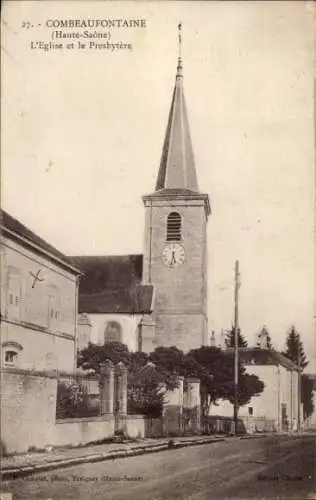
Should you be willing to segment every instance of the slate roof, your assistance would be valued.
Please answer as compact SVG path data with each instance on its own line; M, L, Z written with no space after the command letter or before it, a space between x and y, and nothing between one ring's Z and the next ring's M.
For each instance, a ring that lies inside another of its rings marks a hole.
M153 285L145 285L141 284L142 277L143 259L143 255L124 255L122 256L74 256L70 258L81 270L84 275L80 278L79 291L79 313L126 313L130 314L145 313L150 313L152 309L152 305L154 289Z
M290 369L297 369L297 365L283 355L279 352L272 349L265 349L257 347L253 347L249 348L239 348L238 351L240 360L246 365L280 365ZM231 347L229 350L233 350Z
M198 186L193 152L183 89L182 61L179 58L178 63L176 78L169 115L162 153L159 171L156 186L156 190L164 188L180 188L189 189L193 191L198 191Z
M66 256L54 247L41 238L18 220L13 217L1 208L0 213L0 223L2 231L8 237L16 240L20 243L31 248L33 252L41 254L50 259L58 262L61 266L72 270L76 274L80 274L80 271L76 268L74 263ZM19 238L23 238L23 242L19 239Z
M209 198L207 194L199 192L193 151L188 119L183 87L182 61L179 57L178 62L176 77L165 135L158 174L154 193L143 196L143 201L150 199L160 198L195 199L199 198L204 201L206 212L208 216L211 212Z

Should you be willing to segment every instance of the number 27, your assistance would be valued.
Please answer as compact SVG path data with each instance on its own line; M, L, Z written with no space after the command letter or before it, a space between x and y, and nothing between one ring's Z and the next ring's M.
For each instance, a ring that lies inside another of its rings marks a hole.
M31 22L22 22L22 28L26 29L30 29L32 26Z

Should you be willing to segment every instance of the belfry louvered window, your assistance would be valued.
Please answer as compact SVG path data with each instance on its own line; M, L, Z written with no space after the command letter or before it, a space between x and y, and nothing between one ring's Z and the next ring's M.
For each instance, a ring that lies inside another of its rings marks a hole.
M171 212L168 216L167 221L167 231L166 240L169 241L180 241L181 239L181 217L179 213L175 212Z

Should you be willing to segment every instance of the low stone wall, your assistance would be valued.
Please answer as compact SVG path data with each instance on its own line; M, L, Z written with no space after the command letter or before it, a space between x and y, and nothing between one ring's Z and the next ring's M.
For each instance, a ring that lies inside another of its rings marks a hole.
M275 420L267 419L264 417L250 417L239 417L237 424L237 431L240 433L245 433L252 434L256 432L274 432L276 429L276 424ZM213 416L203 417L203 423L202 428L205 433L220 433L227 434L233 431L234 426L233 417Z
M89 418L71 419L58 420L55 424L51 445L56 446L70 445L74 446L100 440L114 436L114 418L111 414L110 416L94 417Z
M203 417L202 422L202 429L204 433L209 434L227 434L232 431L233 419L228 417L219 416L215 416L211 416ZM243 426L239 424L239 431L244 430Z
M257 432L275 432L276 430L276 424L275 420L269 419L264 418L266 417L240 417L240 421L242 421L247 433L251 434Z
M54 433L56 406L57 378L55 373L29 371L12 368L7 368L1 371L1 440L7 452L11 453L26 452L30 447L43 448L49 444Z
M145 420L145 437L150 438L156 438L164 436L164 426L163 419L161 418L149 418Z
M144 416L140 415L128 415L126 418L126 426L125 431L128 437L133 438L142 438L147 437L146 434L146 427L145 422L146 420Z
M101 417L76 418L56 420L57 383L60 375L55 372L44 372L24 370L12 367L7 368L1 370L1 382L0 386L1 402L1 443L7 453L16 453L27 452L30 448L43 449L48 446L79 445L103 439L114 436L114 416L106 414ZM63 379L67 380L67 376L63 373ZM72 373L68 377L72 379Z
M105 381L102 387L102 397L95 393L99 387L96 380L89 374L86 378L79 374L68 374L64 373L31 371L12 368L1 369L1 442L7 453L16 453L25 452L32 448L43 449L48 446L64 446L69 445L76 446L113 437L116 431L123 430L131 438L174 436L183 434L185 425L182 406L167 404L163 418L149 419L139 415L132 415L124 416L119 420L114 417L114 396L113 383L114 370L110 365L112 376L105 374ZM58 381L69 383L80 380L89 390L90 404L96 409L100 408L101 416L92 416L84 418L67 418L56 420L56 406ZM120 411L125 415L127 398L126 389L126 384L121 384L118 391L118 395L120 399ZM189 427L197 428L194 410L192 406Z

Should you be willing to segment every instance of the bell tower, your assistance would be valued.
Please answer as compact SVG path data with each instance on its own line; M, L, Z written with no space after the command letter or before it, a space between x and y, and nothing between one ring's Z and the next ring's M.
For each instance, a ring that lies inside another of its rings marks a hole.
M199 191L183 88L183 68L181 50L181 24L178 28L179 46L179 54L174 88L158 174L154 193L143 196L145 211L145 241L143 271L143 282L153 284L155 288L155 297L153 319L155 323L155 331L152 348L160 346L175 346L186 352L192 349L208 343L207 336L207 221L211 211L208 195Z

